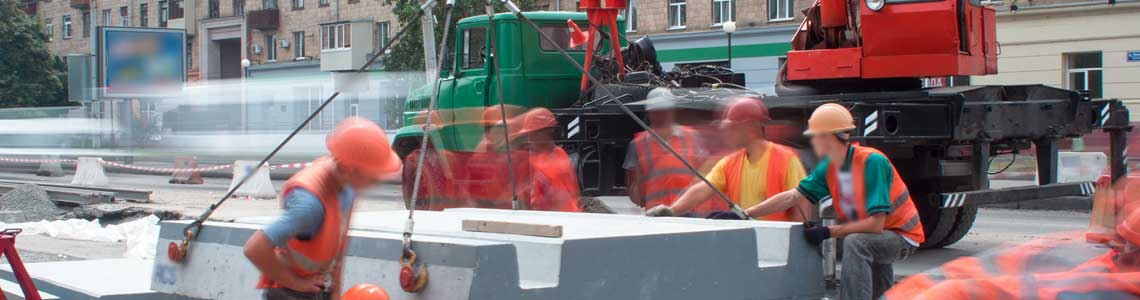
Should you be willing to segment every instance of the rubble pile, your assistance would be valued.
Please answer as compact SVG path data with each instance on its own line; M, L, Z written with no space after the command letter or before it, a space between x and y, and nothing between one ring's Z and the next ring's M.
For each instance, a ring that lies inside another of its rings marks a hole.
M0 222L5 223L14 223L29 222L45 220L56 220L65 210L58 207L50 198L45 189L39 186L31 184L24 184L18 186L14 189L0 196Z

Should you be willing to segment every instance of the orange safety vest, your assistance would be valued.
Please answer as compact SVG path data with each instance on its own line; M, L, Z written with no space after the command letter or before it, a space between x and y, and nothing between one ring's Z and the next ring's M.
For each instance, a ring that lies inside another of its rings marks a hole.
M827 181L835 210L838 214L839 222L846 222L864 219L869 217L866 211L866 199L864 179L866 161L871 154L884 155L875 148L853 145L854 149L851 159L851 169L853 181L854 195L853 203L855 215L849 217L845 212L840 186L838 179L839 164L832 163L828 170ZM920 244L925 240L924 232L918 212L901 177L892 165L893 178L890 186L891 212L887 216L884 226L885 230L892 230L909 239Z
M532 151L529 155L528 162L531 169L531 176L529 181L523 189L522 199L526 199L530 210L538 210L572 212L580 212L582 208L578 205L579 187L577 180L577 174L571 165L570 158L564 150L557 146L550 146L549 150L539 151Z
M671 205L685 190L692 183L693 175L689 169L685 167L683 163L662 147L647 132L643 131L636 134L631 145L635 147L639 165L640 192L646 208L650 208L660 205ZM696 165L698 160L697 153L695 131L685 126L678 126L680 132L669 139L670 146L687 161L692 164Z
M787 186L787 172L790 162L799 155L791 148L769 141L769 158L765 178L757 178L757 180L766 180L766 190L765 199L784 191L783 187ZM726 182L726 193L735 203L740 204L742 184L745 178L741 178L743 165L747 159L746 151L742 149L728 156L724 170ZM770 221L791 221L798 212L795 206L784 211L771 214L758 219Z
M963 257L950 261L931 271L910 276L893 286L883 297L888 300L913 299L938 284L950 280L986 278L1005 276L1016 276L1037 273L1074 272L1104 272L1116 270L1108 266L1112 264L1111 257L1107 258L1107 266L1104 256L1094 257L1101 250L1079 239L1080 233L1064 233L1059 235L1038 239L1008 248L991 250L977 256ZM1110 251L1107 256L1115 253Z
M468 195L476 207L483 208L512 209L512 198L507 157L506 153L495 151L475 152L468 163L469 169L468 173L470 185L468 189ZM527 151L513 150L509 161L514 167L514 173L517 190L521 180L529 178L527 162Z
M1122 273L1101 273L1059 272L1055 273L1029 274L1025 275L953 280L939 284L913 299L965 300L980 299L1032 299L1051 300L1074 299L1140 299L1140 272Z
M339 193L341 187L334 179L335 162L331 158L323 157L314 161L312 165L301 170L286 182L281 195L282 202L293 189L300 187L311 192L318 198L324 209L323 221L318 232L306 240L291 238L285 247L276 249L279 260L285 262L291 272L304 277L316 275L331 276L339 260L347 240L350 215L344 215L340 206ZM281 286L264 276L261 276L256 288L275 288Z

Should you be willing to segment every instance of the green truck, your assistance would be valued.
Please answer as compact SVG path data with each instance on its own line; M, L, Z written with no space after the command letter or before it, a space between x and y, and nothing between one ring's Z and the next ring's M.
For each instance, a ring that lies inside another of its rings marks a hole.
M1040 85L1007 86L961 86L762 97L774 116L768 130L768 138L797 149L808 169L816 163L802 134L809 114L819 105L835 102L849 108L857 121L853 140L885 152L901 174L920 213L927 238L924 247L943 247L962 239L971 228L979 206L1044 199L1068 199L1092 196L1093 182L1058 183L1058 145L1061 140L1103 130L1110 135L1109 168L1114 179L1125 175L1127 132L1131 129L1127 108L1117 99L1088 99L1087 94ZM590 70L617 99L596 90L579 91L581 72L538 34L537 27L565 48L571 40L567 20L588 25L586 13L567 12L523 12L536 26L508 13L493 15L497 42L486 38L491 23L485 15L459 20L447 63L439 75L437 109L445 127L430 134L434 148L459 152L472 151L482 138L482 124L460 121L479 119L483 107L498 105L495 77L485 51L493 41L498 52L504 103L524 107L545 107L554 112L560 124L556 141L572 158L583 196L620 196L626 194L623 163L627 146L635 133L643 130L624 112L626 107L642 118L644 109L639 103L652 88L668 86L680 94L678 120L713 121L721 104L732 95L757 95L743 87L743 75L717 66L694 66L662 72L652 42L645 38L630 42L621 37L627 73L623 80L615 76L617 64L605 59L610 56L604 50L594 59L600 61ZM994 155L1031 151L1037 158L1038 185L998 189L989 188L989 163ZM406 104L405 125L394 137L394 149L403 157L418 148L424 135L421 128L433 86L428 85L409 96ZM571 56L580 63L584 61L585 49L568 49ZM602 38L599 49L608 49L609 40ZM413 183L405 181L405 194Z

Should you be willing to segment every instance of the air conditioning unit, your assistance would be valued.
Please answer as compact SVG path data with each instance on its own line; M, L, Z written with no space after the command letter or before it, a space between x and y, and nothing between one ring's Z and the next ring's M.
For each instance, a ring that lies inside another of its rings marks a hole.
M286 40L279 40L278 43L280 48L283 48L288 49L290 46L290 42Z
M252 50L254 54L258 54L262 53L262 47L259 45L255 45L257 44L253 45Z

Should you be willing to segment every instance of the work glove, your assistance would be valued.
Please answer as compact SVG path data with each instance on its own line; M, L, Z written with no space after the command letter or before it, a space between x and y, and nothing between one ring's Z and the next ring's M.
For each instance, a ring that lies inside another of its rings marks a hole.
M744 220L733 211L719 211L709 214L705 219L711 219L732 220Z
M670 207L663 205L659 205L652 208L645 212L645 216L652 217L668 217L675 216L674 212Z
M805 222L804 226L805 226L803 233L808 242L814 245L819 245L823 241L831 237L831 232L828 226L821 226L817 223L811 222ZM810 225L815 225L811 227L807 227Z

